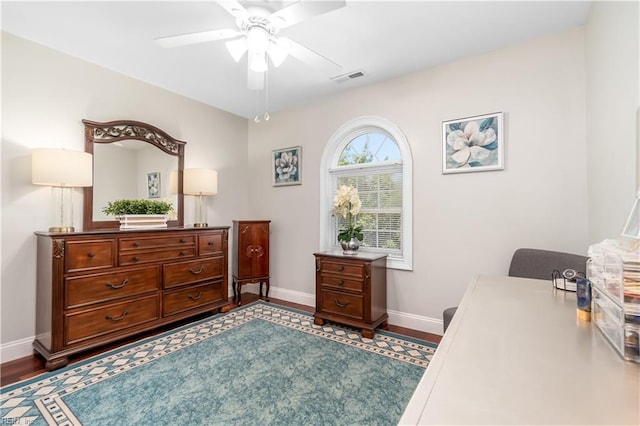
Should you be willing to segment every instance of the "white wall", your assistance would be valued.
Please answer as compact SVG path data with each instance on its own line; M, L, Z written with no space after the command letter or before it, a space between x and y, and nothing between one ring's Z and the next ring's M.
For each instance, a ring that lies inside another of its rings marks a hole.
M55 147L84 150L82 118L99 121L129 119L146 122L161 128L174 137L187 142L185 153L185 167L204 167L217 169L219 174L219 194L209 199L209 224L230 225L233 218L248 211L247 186L247 120L236 116L21 39L2 32L2 217L1 328L2 355L4 360L29 354L35 328L35 282L36 248L34 231L47 229L52 225L50 188L31 185L30 150L37 147ZM81 193L78 189L76 193L75 228L81 228ZM187 196L185 222L193 215L193 201Z
M587 108L586 132L588 152L588 195L589 243L595 243L607 239L619 237L635 198L636 191L640 189L640 140L638 127L640 99L640 17L640 2L593 2L591 8L585 32L586 65L587 75L586 86Z
M372 115L384 117L398 125L408 138L414 161L414 268L412 272L393 270L388 275L388 303L391 323L440 332L442 309L458 303L468 283L476 273L506 274L512 252L519 247L533 247L587 254L585 109L583 30L576 30L490 53L323 99L302 107L272 114L269 122L249 124L250 199L256 216L272 220L271 267L273 294L307 303L314 299L314 271L313 252L319 249L319 164L325 144L338 127L357 116ZM506 158L504 171L447 175L441 174L441 121L497 111L505 112ZM302 145L302 186L272 187L270 176L271 150L296 145Z

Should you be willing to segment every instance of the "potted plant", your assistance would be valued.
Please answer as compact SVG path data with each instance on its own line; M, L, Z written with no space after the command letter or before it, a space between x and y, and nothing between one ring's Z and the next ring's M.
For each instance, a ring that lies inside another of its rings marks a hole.
M334 198L334 212L337 216L341 216L347 220L347 226L340 229L337 238L343 249L343 254L357 254L360 243L363 239L362 226L357 225L356 218L361 208L361 201L359 197L357 189L350 185L341 185Z
M114 216L120 220L120 229L135 228L150 228L167 227L168 214L173 211L172 203L164 200L130 199L122 199L120 200L110 201L102 210L103 213Z

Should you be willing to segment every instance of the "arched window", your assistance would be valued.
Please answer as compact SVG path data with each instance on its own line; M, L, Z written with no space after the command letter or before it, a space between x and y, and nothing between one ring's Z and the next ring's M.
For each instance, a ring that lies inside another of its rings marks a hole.
M412 270L412 195L411 180L412 170L410 149L406 138L397 126L387 120L377 117L361 117L347 123L337 130L326 145L321 162L321 220L320 233L321 249L338 248L337 238L338 228L345 226L345 218L333 216L333 199L337 188L343 185L351 185L357 188L362 202L362 207L356 222L363 227L364 238L360 250L386 253L388 256L387 267Z

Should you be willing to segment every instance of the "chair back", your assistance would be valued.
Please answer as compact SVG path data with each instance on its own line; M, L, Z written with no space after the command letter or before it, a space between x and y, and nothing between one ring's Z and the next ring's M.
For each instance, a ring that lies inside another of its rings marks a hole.
M548 280L552 278L553 271L557 269L561 274L564 270L571 269L584 276L586 272L586 263L589 257L569 253L527 248L522 248L515 251L512 258L509 270L509 276Z

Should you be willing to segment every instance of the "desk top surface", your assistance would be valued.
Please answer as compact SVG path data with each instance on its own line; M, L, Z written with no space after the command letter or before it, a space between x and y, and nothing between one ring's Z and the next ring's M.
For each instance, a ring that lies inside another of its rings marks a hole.
M405 411L399 424L582 424L640 424L640 365L623 361L592 323L577 320L575 293L553 289L549 281L497 276L480 275L471 282L451 324Z

